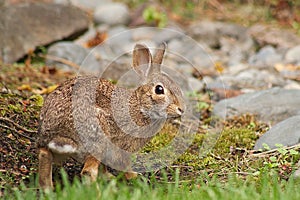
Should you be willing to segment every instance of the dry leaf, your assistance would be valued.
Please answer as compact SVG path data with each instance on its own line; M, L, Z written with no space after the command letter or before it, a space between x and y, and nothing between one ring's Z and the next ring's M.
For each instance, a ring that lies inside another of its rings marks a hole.
M225 69L222 63L220 62L215 62L214 67L217 72L222 73L224 70Z
M41 90L37 89L31 90L34 92L32 93L39 94L48 94L55 90L58 86L59 85L54 85L50 86L46 88L41 89Z
M20 90L24 90L31 91L32 90L31 86L27 84L24 84L20 86L16 89Z
M90 48L96 46L100 44L105 40L108 38L106 37L108 37L106 32L103 33L97 32L95 36L93 36L95 37L87 41L85 46L88 48Z

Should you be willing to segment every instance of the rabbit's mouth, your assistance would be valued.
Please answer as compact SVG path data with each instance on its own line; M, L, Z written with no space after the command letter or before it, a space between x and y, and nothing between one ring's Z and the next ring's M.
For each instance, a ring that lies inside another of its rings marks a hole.
M175 104L170 104L167 108L168 118L179 118L183 115L184 111L183 109Z

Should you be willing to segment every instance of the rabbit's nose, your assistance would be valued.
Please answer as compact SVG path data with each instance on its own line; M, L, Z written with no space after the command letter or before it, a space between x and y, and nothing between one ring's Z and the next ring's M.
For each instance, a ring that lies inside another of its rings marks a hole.
M177 108L176 112L180 115L181 115L185 112L184 111L182 108L178 107Z

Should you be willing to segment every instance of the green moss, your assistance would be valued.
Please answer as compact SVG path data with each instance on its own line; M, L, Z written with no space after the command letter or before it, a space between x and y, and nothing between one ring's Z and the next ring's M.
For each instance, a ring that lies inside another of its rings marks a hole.
M230 153L230 148L234 149L238 148L245 149L249 150L252 149L255 143L258 138L254 130L247 128L225 128L222 132L216 144L213 152L216 154L225 155L229 153Z
M176 135L178 131L178 130L175 125L170 124L172 123L167 123L159 133L143 148L142 152L147 152L156 151L168 145Z

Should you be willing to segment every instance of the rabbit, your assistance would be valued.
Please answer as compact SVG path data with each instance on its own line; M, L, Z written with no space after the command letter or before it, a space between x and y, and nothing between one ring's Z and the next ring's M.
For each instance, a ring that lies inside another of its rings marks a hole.
M70 157L84 164L80 175L88 175L92 181L96 180L100 165L104 166L103 173L107 173L105 166L108 164L118 165L120 170L126 170L125 177L128 179L136 177L137 173L132 170L130 166L130 153L139 151L145 144L151 140L167 118L177 118L183 115L185 108L183 94L180 88L174 81L161 71L161 66L166 47L166 43L161 44L153 57L147 47L142 44L136 44L133 51L132 65L133 69L143 81L141 85L134 89L129 89L118 86L105 79L91 76L78 76L63 83L51 93L47 97L41 110L39 124L37 146L39 150L39 179L38 181L41 188L53 188L52 177L52 164L60 162L69 157ZM150 128L155 125L154 129ZM146 69L142 68L146 65Z

